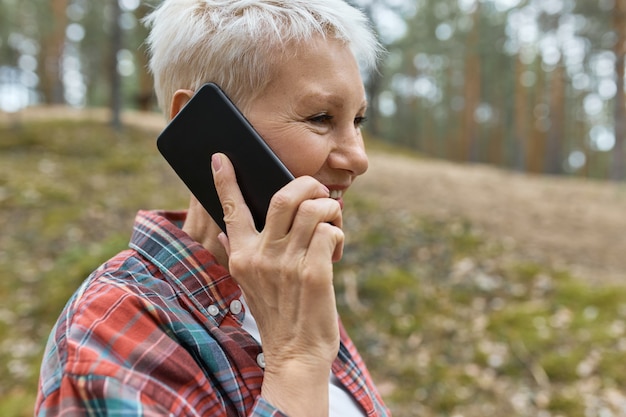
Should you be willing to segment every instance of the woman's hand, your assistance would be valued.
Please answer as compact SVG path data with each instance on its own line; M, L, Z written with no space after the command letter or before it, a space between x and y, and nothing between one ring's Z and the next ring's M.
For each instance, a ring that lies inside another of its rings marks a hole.
M312 177L298 177L274 195L270 204L264 230L257 232L252 218L239 189L232 164L224 154L215 154L212 161L215 184L223 207L228 236L222 234L218 237L229 257L228 265L231 274L241 287L258 325L263 345L266 366L262 394L264 398L291 416L310 415L320 416L328 414L328 380L331 366L339 348L339 334L333 282L333 261L339 260L343 251L342 212L338 202L330 198L328 189Z

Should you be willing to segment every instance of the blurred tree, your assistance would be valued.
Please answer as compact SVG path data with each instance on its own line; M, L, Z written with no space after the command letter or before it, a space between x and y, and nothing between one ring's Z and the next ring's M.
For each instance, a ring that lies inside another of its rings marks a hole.
M50 104L61 104L65 102L64 95L64 89L62 77L62 70L67 22L67 16L66 12L68 5L68 0L37 0L36 8L38 13L37 19L39 31L38 37L39 47L39 59L38 72L41 94L44 102Z
M626 98L623 93L626 32L626 0L591 0L570 1L514 0L349 0L362 8L375 24L389 52L381 68L381 75L365 80L370 107L368 129L371 134L433 156L465 161L487 162L530 172L574 173L580 176L626 178ZM29 82L28 88L37 90L42 102L111 107L113 124L123 107L153 110L152 78L148 72L144 43L146 29L138 23L158 0L93 2L86 0L4 0L0 2L0 66L12 66L10 83ZM77 74L80 100L72 100L76 95L70 72Z
M615 0L613 15L613 29L615 33L615 42L614 46L615 62L615 66L616 94L614 106L614 124L615 140L611 170L611 179L616 180L622 180L626 179L626 155L625 151L626 121L626 111L624 91L624 85L626 50L626 0Z
M506 109L510 95L503 89L497 89L494 93L497 102L501 106L496 108L501 116L501 119L496 121L491 129L491 132L488 137L487 149L485 157L485 162L498 166L506 166L505 161L505 143L507 136L507 130L509 123L509 117L507 117L509 113Z
M82 70L85 84L86 98L85 98L87 106L102 106L106 102L108 83L105 78L104 67L104 59L106 55L103 50L106 44L106 36L110 26L109 22L110 14L105 11L109 6L109 2L75 2L76 7L80 7L80 16L78 21L85 29L85 35L78 45L82 64Z
M465 52L464 91L463 89L464 109L462 119L462 127L460 132L459 145L457 152L457 159L461 161L477 161L478 139L478 127L476 121L476 113L481 102L481 62L479 52L480 12L482 10L478 1L472 14L472 24L471 29L466 41Z
M529 72L536 78L534 85L530 94L530 103L528 123L529 123L529 136L526 141L528 153L526 164L527 171L538 174L544 172L546 156L547 131L546 126L548 122L548 105L546 104L547 74L541 69L542 63L541 57L538 57L532 65L533 71Z
M122 29L120 24L121 14L121 8L118 0L110 0L111 5L110 10L111 15L110 22L111 25L110 34L108 66L108 74L110 86L110 94L109 103L111 114L111 118L110 122L112 126L118 130L122 128L121 119L122 98L121 81L121 76L118 67L118 56L122 48Z
M136 106L139 110L146 111L152 110L154 104L153 85L153 79L148 69L148 55L144 43L148 33L147 29L142 24L138 24L133 37L133 47L135 54L137 80L137 91L135 95ZM134 12L135 18L139 23L144 18L151 9L151 6L143 2Z
M14 54L14 50L9 47L9 36L11 32L11 22L15 21L15 7L12 7L12 4L8 2L0 2L0 64L9 64L15 61L11 58Z
M513 122L514 125L512 147L513 151L513 166L515 170L524 171L527 169L527 156L529 152L530 126L530 120L529 93L523 82L523 78L527 70L526 66L521 60L519 56L516 57L515 74L514 109Z
M551 174L563 174L564 156L565 109L566 105L565 82L565 69L563 63L559 61L555 67L550 73L550 82L549 86L550 90L549 108L550 120L546 153L546 161L545 172Z

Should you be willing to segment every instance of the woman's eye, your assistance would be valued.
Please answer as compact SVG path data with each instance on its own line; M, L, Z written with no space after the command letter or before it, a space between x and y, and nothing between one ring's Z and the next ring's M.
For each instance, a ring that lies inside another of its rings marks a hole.
M311 122L317 124L324 124L332 120L333 117L327 114L319 114L314 116L313 116L308 119Z
M334 120L334 117L325 113L319 114L306 119L311 123L321 125L325 125ZM363 126L367 119L365 116L358 116L353 119L354 127L359 128Z
M359 128L363 126L367 120L367 117L363 116L359 116L354 119L354 123L355 127Z

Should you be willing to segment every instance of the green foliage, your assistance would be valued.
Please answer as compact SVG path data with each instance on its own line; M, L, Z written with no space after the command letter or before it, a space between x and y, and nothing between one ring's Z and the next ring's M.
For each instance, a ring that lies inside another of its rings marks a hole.
M548 411L558 414L570 417L582 417L586 416L584 409L584 405L580 398L564 393L559 393L551 398L548 407L547 406Z
M0 402L0 415L6 416L23 417L29 417L33 415L32 410L32 405L35 401L37 395L33 392L27 392L18 389L13 391L3 399Z

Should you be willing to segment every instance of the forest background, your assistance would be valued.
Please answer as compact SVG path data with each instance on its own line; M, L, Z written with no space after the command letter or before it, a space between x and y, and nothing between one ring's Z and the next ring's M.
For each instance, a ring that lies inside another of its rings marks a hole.
M625 1L617 0L357 0L353 1L369 15L389 52L378 75L367 80L370 109L368 129L373 135L431 156L459 161L482 162L526 172L573 175L622 181L626 176L624 74L626 27ZM159 1L122 0L93 3L85 0L1 0L0 5L0 109L11 112L36 103L54 104L65 103L74 106L111 106L115 124L121 108L154 109L151 78L146 69L145 29L139 20Z
M366 359L383 394L397 416L626 416L626 379L619 365L626 361L626 290L623 281L626 264L626 196L624 178L624 0L575 1L561 0L355 0L371 18L389 52L378 76L365 79L371 105L366 133L372 167L346 199L347 247L336 276L339 308L346 325ZM154 138L165 121L156 110L142 43L146 33L139 21L158 1L0 0L0 416L31 415L43 345L66 299L93 268L126 245L133 214L138 208L180 208L187 202L184 189L154 150Z

